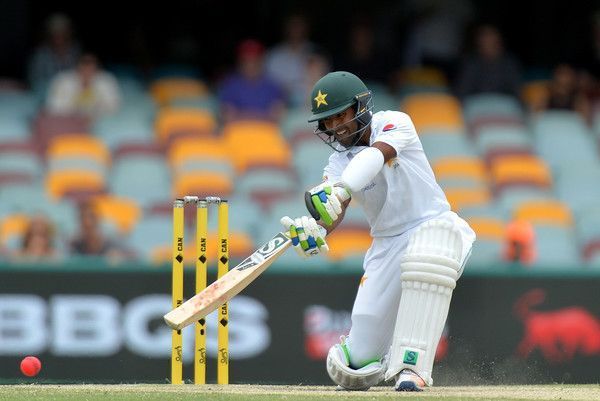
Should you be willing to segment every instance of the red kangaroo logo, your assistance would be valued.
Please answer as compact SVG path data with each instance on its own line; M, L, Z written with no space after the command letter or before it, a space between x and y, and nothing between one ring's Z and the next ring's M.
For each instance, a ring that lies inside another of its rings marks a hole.
M523 321L525 334L517 349L517 354L525 360L538 347L545 359L550 362L557 363L571 360L577 352L587 356L600 353L600 321L588 311L581 307L574 306L562 308L554 311L542 312L532 310L532 307L539 305L545 300L546 295L543 289L533 289L521 296L514 305L514 314Z

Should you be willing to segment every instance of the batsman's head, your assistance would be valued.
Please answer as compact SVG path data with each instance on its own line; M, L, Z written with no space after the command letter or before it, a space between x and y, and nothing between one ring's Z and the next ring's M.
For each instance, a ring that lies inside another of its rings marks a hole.
M344 151L357 144L370 125L372 117L373 102L371 93L361 79L351 73L343 71L336 71L323 76L314 86L311 95L311 105L312 115L308 122L318 122L315 133L326 143L337 151Z

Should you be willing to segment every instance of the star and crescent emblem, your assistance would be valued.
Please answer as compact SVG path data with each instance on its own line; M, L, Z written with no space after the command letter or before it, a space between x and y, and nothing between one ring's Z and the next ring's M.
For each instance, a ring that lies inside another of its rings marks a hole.
M326 93L322 93L321 90L319 90L317 96L313 99L317 102L316 106L318 109L321 105L325 105L327 106L328 104L325 98L329 95Z

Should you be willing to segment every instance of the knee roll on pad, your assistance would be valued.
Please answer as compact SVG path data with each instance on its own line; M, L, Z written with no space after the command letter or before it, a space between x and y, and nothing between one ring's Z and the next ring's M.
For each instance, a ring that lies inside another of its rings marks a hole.
M461 268L462 252L462 238L460 233L451 222L443 220L430 220L416 229L409 241L406 253L401 262L402 293L390 355L390 363L385 375L386 380L391 379L403 369L408 368L416 372L428 385L432 384L431 373L436 350L447 316L452 293Z
M329 349L326 365L328 374L334 383L348 390L367 390L371 387L378 384L382 380L385 370L382 362L373 362L359 369L352 369L349 365L346 355L340 344L336 344Z

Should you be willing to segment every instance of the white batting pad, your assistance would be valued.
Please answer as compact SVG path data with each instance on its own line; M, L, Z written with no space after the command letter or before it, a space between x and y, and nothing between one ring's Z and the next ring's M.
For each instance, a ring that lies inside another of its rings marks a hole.
M430 220L417 228L410 238L406 253L401 264L402 292L390 355L390 362L385 375L387 381L399 373L402 369L409 368L421 376L428 385L432 385L431 375L436 349L446 321L452 294L461 266L463 248L461 235L451 222L444 220Z
M328 355L326 367L329 375L333 382L345 389L350 390L367 390L371 387L378 384L382 380L385 370L382 362L373 362L359 369L353 369L349 367L349 361L340 344L336 344L330 348Z

